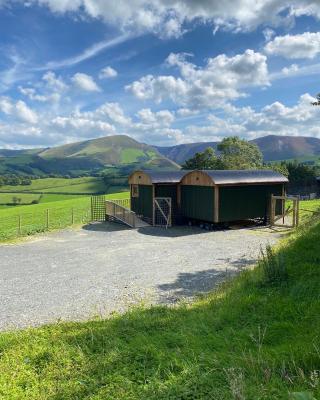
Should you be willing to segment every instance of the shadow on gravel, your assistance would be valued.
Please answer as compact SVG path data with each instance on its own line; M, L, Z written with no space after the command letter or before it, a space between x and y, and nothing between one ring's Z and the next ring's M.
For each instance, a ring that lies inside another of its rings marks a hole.
M93 222L83 226L82 229L89 231L102 232L112 232L123 231L131 229L130 227L117 223L105 221L106 222Z
M224 281L231 278L249 266L257 263L257 260L247 259L243 257L237 260L229 261L225 259L222 260L226 265L225 269L219 268L213 268L208 270L198 271L194 273L180 273L175 281L171 283L158 285L158 289L161 291L160 296L160 303L174 303L183 299L191 299L195 296L201 294L205 294L211 291L218 285Z
M171 227L167 229L159 227L147 226L145 227L137 228L137 232L144 235L162 237L173 237L171 238L186 236L202 234L208 233L209 231L195 227L183 226L179 226ZM134 230L126 225L120 223L112 222L104 221L106 222L97 222L89 223L81 228L87 231L104 232L113 232L129 230Z
M167 229L166 228L154 227L150 226L148 227L143 227L138 229L138 233L145 235L163 237L170 237L174 238L179 237L195 235L208 233L209 231L195 227L183 226L179 226L171 227Z

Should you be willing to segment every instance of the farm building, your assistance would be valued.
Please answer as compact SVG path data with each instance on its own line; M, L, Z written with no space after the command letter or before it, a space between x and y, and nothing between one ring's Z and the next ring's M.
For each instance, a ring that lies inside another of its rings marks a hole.
M170 199L170 218L169 224L175 224L180 222L180 182L187 171L181 171L159 172L150 171L146 172L142 171L137 171L130 175L129 180L130 188L131 210L142 217L148 222L154 225L156 224L155 217L161 211L155 202L156 200L160 207L163 198ZM169 210L165 210L166 214Z
M265 219L269 216L271 195L281 196L285 195L285 186L288 181L282 174L269 170L243 170L239 171L229 170L209 170L207 171L144 172L140 171L134 172L129 178L131 198L131 208L135 213L154 225L157 225L157 218L165 217L169 212L167 224L175 224L184 221L202 221L210 223L223 223L240 220L259 218ZM277 206L279 215L282 208L281 202Z

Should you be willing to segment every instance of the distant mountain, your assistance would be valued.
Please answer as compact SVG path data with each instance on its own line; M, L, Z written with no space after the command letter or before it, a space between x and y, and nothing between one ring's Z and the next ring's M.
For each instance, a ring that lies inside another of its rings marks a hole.
M44 149L18 150L0 150L0 173L15 173L35 175L54 174L63 174L78 175L84 173L92 173L107 168L114 167L128 171L138 168L153 169L176 169L180 167L173 161L168 159L157 151L154 147L140 143L133 139L125 135L116 135L114 136L105 137Z
M311 137L302 137L270 135L253 140L253 142L257 144L261 150L263 154L266 161L285 160L290 159L311 157L314 156L320 156L320 139L315 138Z
M265 162L266 161L286 160L291 159L302 158L306 159L310 157L320 156L320 139L309 137L302 137L284 136L271 135L253 140L252 142L257 144L263 154ZM218 142L201 142L197 143L184 144L168 147L162 147L156 146L155 148L166 157L180 164L191 157L197 152L203 151L208 147L216 148Z
M209 146L216 148L218 142L205 142L185 144L168 147L157 147L141 143L125 135L115 135L48 148L13 150L0 149L0 174L7 173L35 175L43 176L53 174L77 176L83 174L93 174L107 169L125 175L138 168L149 169L178 169L179 165L199 151L203 151ZM306 160L320 157L320 139L309 137L294 137L272 135L253 140L260 148L266 161L292 159L296 158Z
M183 144L172 146L167 147L155 146L155 150L156 149L163 155L179 164L184 163L188 159L194 156L195 153L199 152L203 152L206 148L211 147L216 149L218 142L198 142L194 143Z

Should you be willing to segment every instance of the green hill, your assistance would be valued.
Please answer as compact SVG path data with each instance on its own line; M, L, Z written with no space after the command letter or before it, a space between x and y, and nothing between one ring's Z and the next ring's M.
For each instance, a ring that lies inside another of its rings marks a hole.
M46 149L16 150L0 150L0 173L7 173L36 175L59 174L63 175L68 174L75 176L85 173L91 173L103 170L106 168L116 168L121 171L123 170L127 173L136 168L157 169L175 169L179 167L176 163L168 159L151 146L139 142L125 135L117 135L73 143Z

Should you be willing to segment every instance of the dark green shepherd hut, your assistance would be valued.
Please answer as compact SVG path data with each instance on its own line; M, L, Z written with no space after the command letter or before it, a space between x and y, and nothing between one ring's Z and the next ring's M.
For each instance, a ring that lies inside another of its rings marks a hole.
M162 209L156 201L162 198L171 199L171 209L170 224L176 224L189 221L201 221L211 223L223 223L241 220L261 218L265 220L269 217L270 209L271 195L285 196L287 178L279 173L269 170L209 170L207 171L183 171L155 172L137 171L130 175L129 179L131 198L131 209L138 215L153 225L157 224L157 214L161 217ZM276 213L281 215L283 204L278 201ZM164 214L168 211L163 209Z
M131 208L134 212L148 222L154 225L155 223L155 200L161 198L171 198L171 215L170 219L171 224L175 224L179 222L180 216L180 184L181 178L185 175L186 171L180 171L163 171L159 172L149 171L136 171L129 176Z
M188 219L217 223L259 218L267 219L270 212L271 195L285 196L285 186L288 181L282 174L269 170L208 170L206 171L192 171L184 175L181 181L181 214ZM282 203L279 201L277 213L281 214Z

